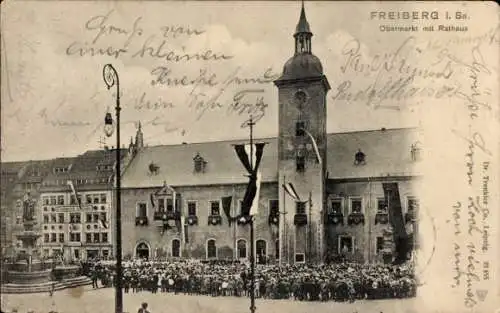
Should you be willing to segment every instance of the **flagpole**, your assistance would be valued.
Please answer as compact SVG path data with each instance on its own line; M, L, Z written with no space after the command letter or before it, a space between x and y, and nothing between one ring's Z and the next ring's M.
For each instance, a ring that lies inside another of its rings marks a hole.
M254 217L250 216L250 237L251 245L250 250L251 263L250 261L251 269L251 276L250 295L251 299L250 312L254 313L256 308L255 307L255 264L254 241L254 224L253 218ZM250 116L250 120L248 124L250 128L250 164L253 172L254 171L253 158L253 128L254 124L252 116ZM254 173L251 174L254 175Z
M308 233L309 233L308 240L308 244L309 248L308 250L309 254L308 258L310 263L312 260L312 192L310 192L309 195L309 214Z
M234 249L233 258L234 260L238 260L237 242L236 239L236 226L237 222L236 221L230 221L234 224L232 225L233 229L233 251ZM236 203L237 202L235 196L235 188L233 183L232 190L232 201L231 206L232 204L232 211L231 209L232 214L230 215L235 216L236 216L236 212L237 208ZM231 220L231 216L230 219Z
M283 178L283 182L282 186L283 190L283 201L282 203L283 207L283 211L280 211L280 223L278 224L279 230L279 266L281 267L282 264L282 260L284 256L283 253L283 239L284 235L285 219L285 189L283 186L286 180L286 176L284 174Z

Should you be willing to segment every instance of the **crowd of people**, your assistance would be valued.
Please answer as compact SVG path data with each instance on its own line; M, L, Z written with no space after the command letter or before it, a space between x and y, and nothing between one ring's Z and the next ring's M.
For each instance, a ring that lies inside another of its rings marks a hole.
M302 301L353 301L360 299L403 298L415 296L417 283L412 262L396 266L379 264L335 263L327 265L256 265L254 289L256 298L281 299L292 299ZM251 285L249 265L237 262L205 262L194 260L164 261L145 261L137 260L124 262L122 283L125 293L148 291L152 293L165 292L218 296L249 296ZM96 262L84 264L84 270L92 279L94 288L114 286L115 267L113 262Z

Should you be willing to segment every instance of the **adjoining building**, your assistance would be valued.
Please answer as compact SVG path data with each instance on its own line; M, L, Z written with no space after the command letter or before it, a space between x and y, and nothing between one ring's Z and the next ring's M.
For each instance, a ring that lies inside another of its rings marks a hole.
M53 160L51 171L45 178L40 189L40 197L38 203L38 209L42 235L41 242L41 251L44 256L51 257L62 255L65 260L73 260L95 258L111 258L113 254L113 219L114 197L115 149L103 149L105 150L88 151L76 157L68 158L58 158ZM134 153L135 147L132 143L129 149L122 149L122 162L125 166Z
M418 129L386 129L328 134L326 130L327 119L326 96L330 87L319 59L312 54L311 31L303 6L294 36L295 42L294 56L285 63L282 76L277 80L279 112L277 138L263 138L255 141L265 143L260 169L262 174L258 213L255 217L255 257L261 263L281 260L288 263L318 262L339 257L359 261L382 262L383 230L389 224L396 226L395 233L399 232L404 222L400 216L412 215L418 206L418 197L420 141ZM141 147L124 173L122 201L123 253L124 257L168 258L187 257L203 259L248 259L250 246L249 226L226 217L223 207L227 204L232 217L237 216L248 182L247 173L235 153L234 144L248 144L248 139L202 143ZM396 213L389 211L390 206L398 208Z
M2 191L1 202L1 242L2 252L8 254L8 249L12 252L19 247L20 242L17 242L16 235L23 229L22 224L22 203L26 196L34 200L38 199L39 193L39 189L44 178L48 174L52 160L37 160L35 161L11 162L3 162L1 165L1 187Z

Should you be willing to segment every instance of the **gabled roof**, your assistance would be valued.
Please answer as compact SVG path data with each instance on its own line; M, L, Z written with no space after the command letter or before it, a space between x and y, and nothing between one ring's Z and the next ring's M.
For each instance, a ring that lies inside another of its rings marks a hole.
M220 184L241 184L249 182L245 170L236 155L233 145L244 143L248 143L248 139L240 140L145 147L135 156L122 178L122 188L146 188L162 186L164 181L168 184L174 186L186 186ZM398 176L416 175L415 163L411 159L410 147L418 135L417 129L402 128L394 129L327 134L328 150L327 165L330 178L355 178L393 175ZM267 142L260 167L262 174L262 182L278 182L278 143L277 138L255 139L256 142ZM193 159L198 153L207 162L205 172L195 173ZM366 165L354 165L354 155L360 148L366 156ZM151 173L150 167L152 163L159 168L157 174Z

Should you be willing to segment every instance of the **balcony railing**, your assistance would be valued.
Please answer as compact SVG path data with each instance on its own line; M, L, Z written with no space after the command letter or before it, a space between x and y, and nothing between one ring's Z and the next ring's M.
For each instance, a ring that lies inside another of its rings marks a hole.
M344 217L342 213L329 213L327 217L327 224L333 225L344 224Z
M349 225L353 225L364 224L365 222L365 217L363 213L351 213L348 217L348 223Z
M275 225L279 225L279 214L270 214L268 218L268 223L271 224Z
M189 215L187 218L187 224L191 226L196 225L198 225L198 217L195 215Z
M294 217L294 223L296 226L300 226L307 225L307 215L305 214L295 214Z
M387 224L389 220L388 214L383 212L380 212L376 214L375 219L375 224Z
M164 211L155 211L154 214L153 219L156 221L161 221L176 220L180 220L180 214L179 212L175 212L169 211L170 212Z
M140 217L136 217L135 222L136 226L147 226L148 224L148 218L145 216L138 216Z
M215 225L213 226L220 225L222 222L222 217L219 215L210 215L208 218L208 224L211 225Z
M251 220L251 216L239 215L236 220L238 225L244 225L248 224Z

